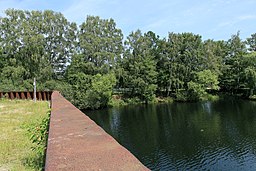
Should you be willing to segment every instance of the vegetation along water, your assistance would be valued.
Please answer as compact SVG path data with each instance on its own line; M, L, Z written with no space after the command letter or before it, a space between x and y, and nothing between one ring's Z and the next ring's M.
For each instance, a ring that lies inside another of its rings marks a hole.
M116 140L128 149L145 165L150 169L155 170L234 170L254 171L256 167L256 102L227 97L213 102L208 101L193 103L152 104L146 105L136 105L85 112L88 115L107 132L113 136Z
M151 31L144 33L140 30L135 30L125 37L113 19L103 19L98 16L89 16L79 25L73 22L68 21L63 14L49 10L41 11L27 11L12 9L7 9L4 16L0 16L0 91L33 91L33 79L36 78L38 90L58 90L71 102L80 109L97 109L120 105L141 103L148 104L147 106L128 106L121 108L106 109L101 115L97 114L91 117L98 117L96 121L134 153L147 166L152 169L173 169L178 168L183 170L214 169L236 168L248 170L255 166L255 103L250 101L234 100L217 101L219 92L253 100L256 100L256 33L242 41L239 32L235 33L227 40L203 40L201 35L192 33L175 33L171 31L163 38ZM193 102L195 103L151 104L159 101L172 101ZM214 98L214 102L206 101ZM43 125L47 125L47 119Z
M178 101L197 101L211 98L218 91L241 96L245 98L256 99L255 91L256 83L256 32L245 40L241 40L239 32L234 34L227 40L203 40L200 35L192 33L174 33L170 31L166 37L162 38L152 31L144 33L139 30L133 31L125 38L113 19L102 19L97 16L87 16L86 20L78 26L76 23L70 22L60 13L48 10L42 11L28 11L9 9L5 11L5 15L0 17L0 91L20 91L33 90L33 78L37 78L38 90L60 90L62 94L80 109L89 108L93 109L102 108L118 103L141 102L146 103L155 102L158 97L170 97ZM111 98L114 93L118 98Z

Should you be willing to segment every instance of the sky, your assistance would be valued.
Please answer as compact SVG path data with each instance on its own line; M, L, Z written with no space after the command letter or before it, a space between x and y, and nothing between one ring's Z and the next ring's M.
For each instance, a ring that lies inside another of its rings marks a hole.
M254 33L256 33L256 0L0 0L0 16L4 17L4 11L9 8L28 10L44 10L49 9L57 12L61 12L69 21L79 24L85 21L87 15L99 16L103 19L114 18L118 28L122 29L124 36L128 36L131 32L139 29L143 32L152 31L161 37L167 37L169 32L181 33L184 32L190 32L201 35L204 40L208 39L221 40L228 40L232 34L236 34L239 30L240 34L240 37L244 40Z

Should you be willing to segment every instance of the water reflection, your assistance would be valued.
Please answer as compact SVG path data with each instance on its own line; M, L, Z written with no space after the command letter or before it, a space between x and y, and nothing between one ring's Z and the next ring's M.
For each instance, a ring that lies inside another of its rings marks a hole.
M144 165L153 170L254 170L256 167L256 123L255 119L256 113L256 103L254 102L239 100L233 98L229 98L215 102L185 103L162 104L156 105L150 105L128 106L120 108L115 108L96 111L86 111L86 113L118 141L135 155Z

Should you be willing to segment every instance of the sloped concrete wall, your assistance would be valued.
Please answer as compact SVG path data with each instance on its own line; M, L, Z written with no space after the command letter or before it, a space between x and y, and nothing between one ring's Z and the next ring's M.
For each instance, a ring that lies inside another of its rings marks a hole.
M130 171L148 170L141 162L126 149L122 146L93 121L69 102L58 92L53 92L52 97L52 108L47 149L45 171L68 170L80 171L89 170L108 170L112 171L117 170L132 170Z

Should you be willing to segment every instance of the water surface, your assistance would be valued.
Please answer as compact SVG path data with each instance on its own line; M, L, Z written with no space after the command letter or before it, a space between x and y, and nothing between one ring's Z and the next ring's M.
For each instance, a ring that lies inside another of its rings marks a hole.
M134 154L145 166L152 170L256 170L256 102L235 99L233 98L227 98L214 102L180 103L129 106L93 111L84 112L121 144Z

